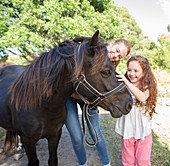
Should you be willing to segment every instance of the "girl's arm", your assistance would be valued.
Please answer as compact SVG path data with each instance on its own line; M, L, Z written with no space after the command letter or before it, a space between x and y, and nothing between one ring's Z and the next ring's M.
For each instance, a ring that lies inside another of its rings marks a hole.
M118 81L123 81L128 88L133 94L140 102L143 102L147 100L149 96L149 90L148 89L145 91L144 92L139 89L130 82L128 81L126 77L122 74L120 73L122 72L115 71L120 75L117 75L115 76L119 78Z

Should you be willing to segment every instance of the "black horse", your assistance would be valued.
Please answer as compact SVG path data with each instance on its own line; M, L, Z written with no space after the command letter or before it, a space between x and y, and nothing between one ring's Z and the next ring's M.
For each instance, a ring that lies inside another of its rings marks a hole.
M54 166L58 165L57 152L58 143L61 135L62 127L65 122L67 113L65 104L73 92L75 92L75 88L82 97L94 105L98 105L107 110L109 110L113 117L119 117L130 112L132 100L127 88L121 85L117 80L115 70L111 62L108 57L108 53L106 45L103 41L99 39L99 31L97 31L91 38L81 37L74 40L66 40L48 52L43 53L30 64L27 66L14 65L5 67L0 70L0 126L6 129L8 133L12 133L13 139L12 141L16 140L17 134L20 135L28 160L28 166L39 166L39 161L36 154L36 142L40 139L45 138L48 140L49 154L49 158L48 162L50 166ZM83 82L87 82L84 86ZM97 96L95 92L101 92L97 94ZM93 102L98 100L100 98L98 102Z

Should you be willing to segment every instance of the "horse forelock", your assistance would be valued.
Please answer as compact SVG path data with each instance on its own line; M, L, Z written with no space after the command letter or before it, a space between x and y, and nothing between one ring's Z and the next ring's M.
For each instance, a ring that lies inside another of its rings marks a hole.
M78 78L78 77L83 70L83 64L85 56L89 56L90 57L91 52L93 52L92 59L92 64L91 73L92 75L102 70L105 65L108 58L108 55L107 46L104 42L103 40L99 40L97 46L96 46L92 48L89 44L89 42L90 38L88 38L80 45L76 47L74 55L75 57L75 70L74 68L75 77ZM85 53L86 51L86 54L90 54L89 55L85 55Z
M94 48L94 52L95 54L93 60L93 65L91 70L92 74L91 72L92 75L102 70L104 67L107 61L108 57L108 53L107 46L104 42L105 41L101 40L97 43L99 44Z
M84 55L85 47L85 43L81 43L83 44L77 46L74 52L74 61L75 59L74 74L75 78L79 78L78 77L82 71L83 67Z
M107 44L104 43L104 40L99 40L96 46L90 46L88 41L91 39L87 39L89 40L85 40L85 42L83 42L79 49L80 50L79 52L79 56L77 57L81 58L81 61L78 63L83 63L83 60L86 55L84 55L85 51L87 54L90 54L86 56L92 57L91 60L92 65L91 72L92 75L102 70L105 65L108 58L108 55ZM83 69L81 68L83 68L83 64L79 65L79 72L80 70L79 75L80 73ZM86 48L86 52L85 50Z
M66 68L69 73L70 71L70 77L73 70L72 68L73 66L73 58L69 58L73 56L74 48L73 42L68 42L67 40L66 44L61 44L48 52L42 53L39 58L38 56L30 65L27 66L25 71L16 79L10 88L11 92L11 102L15 101L14 102L17 110L18 110L22 108L27 109L32 109L36 107L40 107L42 103L43 100L48 100L53 95L54 91L54 86L56 89L59 85L61 85L65 78L64 73L65 75Z

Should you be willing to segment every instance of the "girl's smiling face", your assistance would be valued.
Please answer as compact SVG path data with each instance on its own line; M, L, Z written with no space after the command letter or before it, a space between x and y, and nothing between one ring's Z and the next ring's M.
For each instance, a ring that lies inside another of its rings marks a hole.
M135 86L139 86L140 84L140 80L143 78L144 74L142 69L140 65L137 61L132 61L130 62L129 63L128 68L127 75L133 85L134 84Z

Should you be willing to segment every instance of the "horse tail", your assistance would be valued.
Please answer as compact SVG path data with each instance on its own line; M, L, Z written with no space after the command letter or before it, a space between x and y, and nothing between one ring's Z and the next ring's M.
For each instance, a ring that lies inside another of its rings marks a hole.
M5 139L4 144L2 148L2 153L5 154L14 154L16 152L19 140L18 138L18 134L14 131L9 131L7 130Z

